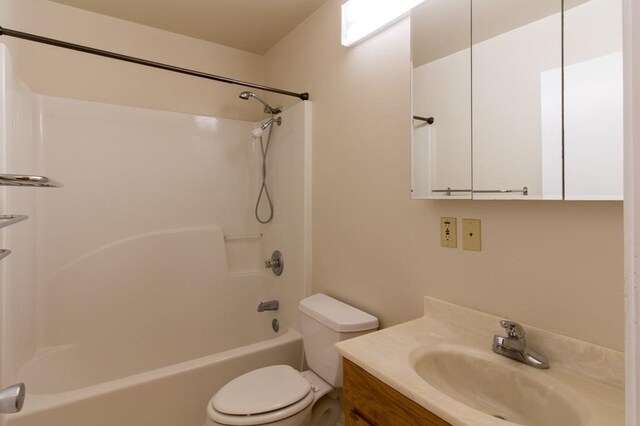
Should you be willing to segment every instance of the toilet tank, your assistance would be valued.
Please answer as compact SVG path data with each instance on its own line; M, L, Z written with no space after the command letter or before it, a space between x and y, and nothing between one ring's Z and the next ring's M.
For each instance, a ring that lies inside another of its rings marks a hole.
M302 300L299 305L301 327L306 358L309 368L334 387L342 387L342 358L334 348L335 343L377 330L379 319L354 307L323 294L316 294Z

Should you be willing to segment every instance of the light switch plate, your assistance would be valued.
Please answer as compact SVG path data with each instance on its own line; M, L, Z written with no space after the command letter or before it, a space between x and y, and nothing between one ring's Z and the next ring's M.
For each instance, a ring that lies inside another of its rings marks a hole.
M466 250L477 251L481 251L481 221L478 219L463 219L463 249Z
M442 247L457 248L457 219L454 217L442 217L440 220L440 242Z

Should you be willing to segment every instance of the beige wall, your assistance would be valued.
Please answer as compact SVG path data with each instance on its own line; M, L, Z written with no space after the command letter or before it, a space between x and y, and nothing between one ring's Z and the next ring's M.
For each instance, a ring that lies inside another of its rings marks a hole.
M278 44L265 56L265 79L267 84L282 85L310 91L313 102L313 290L339 297L380 317L385 327L422 315L422 296L429 295L618 349L623 349L623 254L622 203L611 202L487 201L410 201L410 33L407 19L352 48L340 47L340 0L331 0ZM483 251L479 253L439 247L439 216L482 218Z
M258 119L262 117L256 103L248 103L238 99L241 87L163 71L29 42L23 42L24 51L22 79L36 92L41 94L155 109L213 116L221 118ZM43 0L3 0L3 3L19 5L20 20L10 28L151 60L242 80L261 83L263 79L263 56L180 35Z

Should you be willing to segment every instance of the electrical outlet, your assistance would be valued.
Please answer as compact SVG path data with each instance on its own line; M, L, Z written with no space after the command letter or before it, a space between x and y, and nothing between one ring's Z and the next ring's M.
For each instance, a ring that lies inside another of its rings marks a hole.
M478 219L463 219L463 249L466 250L477 251L481 251L481 221Z
M442 247L457 248L457 219L453 217L442 217L440 221L440 241Z

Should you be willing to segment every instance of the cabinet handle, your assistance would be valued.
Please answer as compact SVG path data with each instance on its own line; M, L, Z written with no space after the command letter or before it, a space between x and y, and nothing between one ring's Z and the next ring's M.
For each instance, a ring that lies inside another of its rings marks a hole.
M357 410L353 409L352 409L350 413L350 416L354 423L358 425L375 426L371 423L360 414Z

